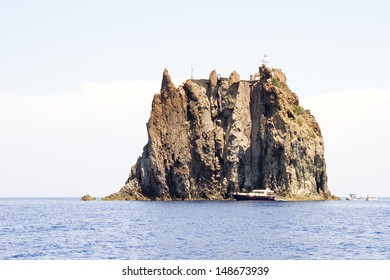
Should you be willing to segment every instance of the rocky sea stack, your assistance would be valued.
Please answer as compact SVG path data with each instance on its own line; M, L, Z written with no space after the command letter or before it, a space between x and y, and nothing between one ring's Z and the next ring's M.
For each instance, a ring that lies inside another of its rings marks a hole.
M215 71L211 72L209 79L190 79L176 89L166 69L164 73L160 93L154 96L150 118L147 124L148 142L130 173L125 185L116 193L107 196L102 200L177 200L230 199L233 192L269 188L275 191L278 196L287 199L320 200L334 198L328 189L323 141L319 125L309 111L300 106L297 95L290 90L286 83L286 77L280 69L271 69L263 65L252 80L241 80L239 74L234 71L229 78L220 78Z

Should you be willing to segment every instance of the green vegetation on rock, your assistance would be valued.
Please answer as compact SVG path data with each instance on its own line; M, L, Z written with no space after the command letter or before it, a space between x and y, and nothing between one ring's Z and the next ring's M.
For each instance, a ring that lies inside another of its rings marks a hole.
M299 105L294 105L293 108L294 113L299 114L301 115L305 113L305 109Z

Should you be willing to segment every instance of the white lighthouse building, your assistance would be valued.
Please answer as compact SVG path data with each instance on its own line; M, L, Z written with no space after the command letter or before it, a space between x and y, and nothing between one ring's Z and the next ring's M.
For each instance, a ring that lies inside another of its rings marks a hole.
M268 67L269 63L270 63L270 59L268 55L266 54L265 54L262 59L261 62L262 62L262 66L267 67ZM258 72L253 75L250 75L250 80L260 80L260 73Z
M270 63L270 59L268 55L266 54L265 54L262 59L262 65L266 67L268 67L269 63Z

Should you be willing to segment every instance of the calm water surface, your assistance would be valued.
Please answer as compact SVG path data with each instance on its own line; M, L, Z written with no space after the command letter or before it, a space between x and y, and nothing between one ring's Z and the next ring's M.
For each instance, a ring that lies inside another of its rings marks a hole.
M287 202L239 202L235 201L147 202L82 202L75 198L0 198L0 259L390 259L390 198L381 198L377 201L363 201Z

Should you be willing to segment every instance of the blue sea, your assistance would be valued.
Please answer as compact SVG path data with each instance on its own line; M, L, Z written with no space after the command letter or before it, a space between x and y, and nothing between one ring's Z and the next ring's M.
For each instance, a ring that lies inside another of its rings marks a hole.
M156 259L162 260L171 259L237 259L303 260L390 259L390 198L380 198L376 201L334 201L302 202L174 201L167 202L155 201L101 201L83 202L76 198L0 198L0 259L11 260L54 259L58 260L71 259L139 259L143 260Z

